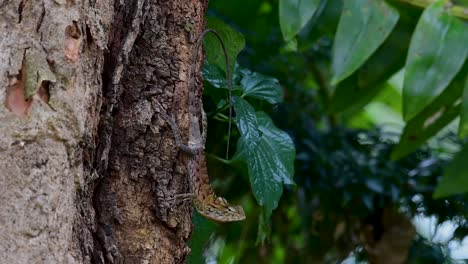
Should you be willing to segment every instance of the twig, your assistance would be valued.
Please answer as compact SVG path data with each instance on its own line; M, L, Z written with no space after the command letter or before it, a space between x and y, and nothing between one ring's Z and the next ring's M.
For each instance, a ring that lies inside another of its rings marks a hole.
M446 10L450 15L466 20L468 20L468 8L451 3L451 0L446 2L450 4L446 6ZM402 2L415 6L425 8L430 5L435 1L431 0L394 0L397 1Z

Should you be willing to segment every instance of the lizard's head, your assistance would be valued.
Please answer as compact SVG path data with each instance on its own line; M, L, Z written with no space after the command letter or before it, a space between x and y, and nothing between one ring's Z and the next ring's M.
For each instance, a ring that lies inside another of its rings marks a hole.
M238 205L230 205L225 199L221 197L217 197L217 198L214 202L209 204L205 203L195 203L195 207L199 213L207 218L220 223L239 221L244 220L246 217L242 206Z

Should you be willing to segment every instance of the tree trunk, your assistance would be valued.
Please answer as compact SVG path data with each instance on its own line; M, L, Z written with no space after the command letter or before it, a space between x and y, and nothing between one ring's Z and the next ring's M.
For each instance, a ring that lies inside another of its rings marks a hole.
M194 0L152 1L143 0L123 1L77 1L73 0L15 1L0 1L0 117L0 259L5 263L182 263L190 250L187 245L191 230L191 203L182 203L175 207L168 201L176 194L187 192L189 188L183 164L178 159L178 154L170 128L158 112L161 106L178 118L183 134L187 128L187 109L188 77L194 45L194 36L201 34L207 2Z

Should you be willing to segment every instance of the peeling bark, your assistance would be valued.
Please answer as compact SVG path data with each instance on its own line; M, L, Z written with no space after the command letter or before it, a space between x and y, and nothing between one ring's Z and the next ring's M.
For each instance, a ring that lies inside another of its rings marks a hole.
M0 1L0 144L0 259L7 263L183 263L189 251L187 244L191 231L191 203L182 203L174 208L168 201L175 194L188 192L184 167L177 160L178 155L170 128L158 114L157 101L181 120L181 128L187 128L187 107L188 77L193 49L192 36L201 33L207 2L194 0L156 1L143 0L111 1L77 1L73 0L37 1L22 0L18 1ZM187 21L195 22L194 32L185 31Z

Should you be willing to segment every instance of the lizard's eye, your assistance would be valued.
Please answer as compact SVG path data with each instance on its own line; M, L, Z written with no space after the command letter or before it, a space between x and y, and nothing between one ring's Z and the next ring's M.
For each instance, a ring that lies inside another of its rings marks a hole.
M230 207L228 207L228 211L232 212L236 212L236 210L234 208Z

